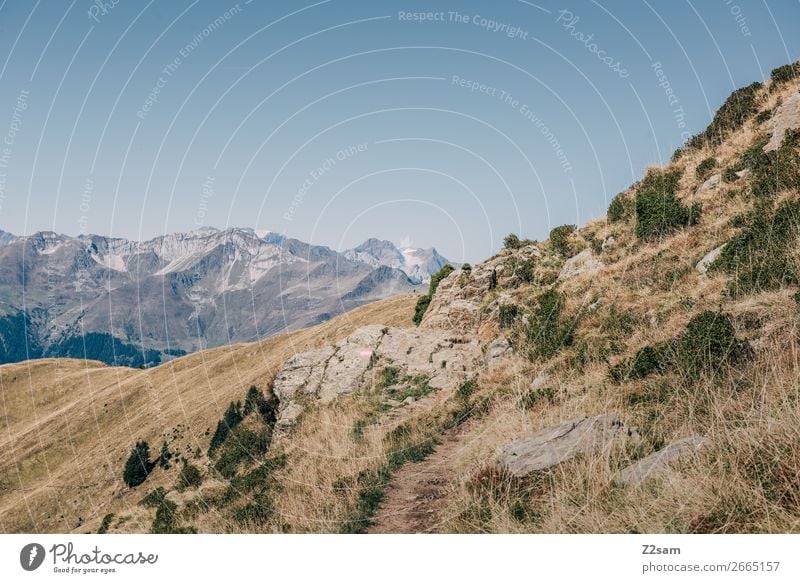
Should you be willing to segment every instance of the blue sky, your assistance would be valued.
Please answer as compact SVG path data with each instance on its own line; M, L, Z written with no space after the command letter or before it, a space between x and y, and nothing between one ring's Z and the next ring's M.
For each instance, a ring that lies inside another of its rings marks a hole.
M800 57L800 2L670 0L582 2L474 1L185 1L4 1L0 6L0 228L20 235L42 230L142 238L204 226L264 228L341 250L374 236L416 246L435 246L454 261L478 261L496 252L508 231L541 240L552 227L602 216L612 196L640 177L647 165L665 162L687 136L705 127L716 109L734 88L768 77L771 69Z

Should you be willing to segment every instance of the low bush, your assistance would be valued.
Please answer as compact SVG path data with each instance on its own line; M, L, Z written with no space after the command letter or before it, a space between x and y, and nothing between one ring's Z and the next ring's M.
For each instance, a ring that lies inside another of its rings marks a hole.
M696 168L696 175L699 180L704 181L709 177L712 171L716 168L717 164L717 160L713 157L709 157L700 162Z
M627 216L629 214L624 201L624 194L619 192L612 200L608 208L607 215L607 220L612 223L620 222L624 220Z
M500 304L498 311L498 319L500 328L503 329L511 328L518 316L520 311L519 306L512 304Z
M778 86L796 79L800 78L800 62L783 65L771 71L771 78L775 86Z
M734 296L776 289L798 283L798 275L792 252L800 231L800 200L786 200L772 213L770 202L761 201L741 222L743 230L726 244L717 260L710 266L710 270L720 270L730 275L729 292Z
M104 516L102 520L101 524L97 531L97 534L105 534L107 533L113 519L115 515L113 513L109 513Z
M148 477L154 466L149 459L149 444L145 441L138 441L132 450L130 456L126 462L123 474L123 479L126 485L133 488L143 483Z
M755 82L748 86L738 89L731 94L716 113L706 130L691 138L687 144L690 149L699 148L709 145L713 146L718 145L732 132L739 128L750 118L758 113L759 93L762 87L761 83Z
M420 324L441 281L449 275L455 270L453 266L446 263L438 272L432 276L429 286L429 290L427 294L420 297L417 302L414 315L412 319L416 326Z
M241 403L237 401L236 403L231 402L228 407L222 418L218 423L214 434L211 440L209 448L209 457L224 443L230 432L234 430L244 418Z
M656 170L650 170L645 178L636 193L635 204L636 220L635 233L641 240L654 240L665 236L680 228L693 225L698 221L701 210L700 205L684 206L675 194L681 175L681 170L663 172Z
M179 472L176 488L180 491L190 488L197 488L202 484L203 478L202 472L196 466L185 460Z
M632 359L620 363L610 368L609 376L615 383L630 379L640 379L653 374L658 374L673 370L689 378L697 378L703 375L713 375L723 364L736 362L746 354L746 345L737 339L731 318L726 314L720 312L704 311L691 319L682 334L671 341L641 348Z
M549 237L551 245L555 252L562 256L567 257L571 256L571 251L569 243L570 236L576 231L576 225L562 225L551 230Z
M574 328L574 323L561 318L564 305L564 296L553 287L539 296L525 326L524 334L530 358L550 358L563 347L572 344Z
M507 235L504 239L503 245L505 249L514 250L521 248L521 241L516 234L511 233Z

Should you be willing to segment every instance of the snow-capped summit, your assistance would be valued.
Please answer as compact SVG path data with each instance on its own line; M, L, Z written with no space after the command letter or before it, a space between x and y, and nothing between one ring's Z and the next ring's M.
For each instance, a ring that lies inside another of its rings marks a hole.
M413 282L417 284L426 282L446 264L451 263L434 248L427 249L408 247L401 250L390 241L371 238L360 245L343 253L348 259L364 262L374 267L384 266L402 270Z

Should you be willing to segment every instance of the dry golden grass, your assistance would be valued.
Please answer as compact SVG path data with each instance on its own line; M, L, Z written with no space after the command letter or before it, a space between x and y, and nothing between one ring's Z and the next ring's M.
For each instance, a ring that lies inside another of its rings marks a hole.
M130 491L121 480L123 465L136 439L147 439L155 456L164 439L173 435L177 438L171 446L190 459L201 456L196 463L203 464L211 432L230 401L241 400L251 384L265 390L290 355L338 340L363 325L377 321L396 326L408 326L416 297L408 294L369 304L315 327L248 344L238 344L196 353L148 370L108 367L100 363L66 359L29 361L0 367L0 386L5 429L0 437L0 529L4 532L81 532L95 529L106 513L124 514L129 517L121 530L146 531L152 517L137 505L145 487ZM174 484L175 472L154 472L146 488ZM145 523L135 517L147 515Z

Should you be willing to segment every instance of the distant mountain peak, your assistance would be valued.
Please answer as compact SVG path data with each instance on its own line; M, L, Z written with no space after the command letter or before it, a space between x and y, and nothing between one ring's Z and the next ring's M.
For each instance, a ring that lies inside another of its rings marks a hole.
M382 266L399 269L405 273L413 283L418 284L426 282L447 263L451 263L434 248L417 248L406 246L401 250L393 243L387 240L371 237L353 249L346 250L343 254L349 259L366 263L376 268Z

